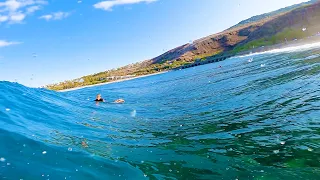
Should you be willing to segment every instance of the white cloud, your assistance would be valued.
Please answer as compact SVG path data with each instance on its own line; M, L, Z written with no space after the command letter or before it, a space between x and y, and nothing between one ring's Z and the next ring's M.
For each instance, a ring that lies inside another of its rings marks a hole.
M27 8L27 14L30 14L35 12L36 11L40 10L42 8L39 6L31 6Z
M20 44L20 42L9 42L4 40L0 40L0 47L4 47L13 45Z
M95 8L110 11L112 10L112 7L120 5L124 5L140 3L142 2L149 3L157 1L158 0L111 0L109 1L102 1L98 3L93 5Z
M1 16L0 14L0 24L1 22L5 22L10 18L7 16Z
M10 11L15 11L19 9L22 5L21 2L14 0L8 0L4 2L2 2L0 3L0 7L3 6L1 7L5 7Z
M24 20L26 16L25 14L18 12L20 13L12 14L10 17L10 22L12 23L16 23L20 22Z
M53 16L51 15L44 15L38 18L43 19L44 19L48 21L48 20L52 19Z
M38 18L43 19L44 19L48 21L51 20L60 20L69 16L71 14L68 12L55 12L55 13L44 15Z
M5 0L4 2L0 2L0 23L6 22L11 23L19 23L23 21L26 17L28 15L33 13L38 10L40 10L43 5L47 4L47 0Z
M53 19L56 20L60 20L69 16L71 14L67 12L56 12L58 13L54 13L53 16L54 16Z

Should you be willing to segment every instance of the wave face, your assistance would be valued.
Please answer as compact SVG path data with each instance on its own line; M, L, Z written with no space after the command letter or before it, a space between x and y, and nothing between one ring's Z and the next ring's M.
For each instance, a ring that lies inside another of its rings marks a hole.
M320 48L309 48L304 50L280 51L253 55L249 57L237 57L221 62L129 81L62 93L39 89L31 89L15 83L0 82L0 179L76 179L223 179L252 179L257 180L276 179L320 179ZM93 101L98 92L109 102L97 104ZM113 104L112 101L118 98L125 98L126 104Z

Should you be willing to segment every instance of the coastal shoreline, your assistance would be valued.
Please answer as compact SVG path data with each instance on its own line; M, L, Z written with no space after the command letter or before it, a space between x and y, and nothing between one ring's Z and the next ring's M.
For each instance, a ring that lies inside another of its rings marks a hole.
M236 54L229 58L236 57L241 57L259 54L277 51L290 50L290 49L303 48L310 46L319 46L320 40L320 34L319 36L318 34L313 36L297 40L287 41L289 42L278 44L272 45L264 47L259 47L246 51ZM58 92L65 92L77 90L85 88L93 87L98 86L105 85L113 83L117 83L145 77L157 75L169 72L170 71L165 71L161 72L150 74L139 76L134 77L126 79L124 79L108 82L91 85L84 86L67 89L61 90L56 91ZM211 63L206 61L208 61L208 60L199 64L195 63L191 64L192 67L193 64L198 64L195 66L209 64ZM172 70L184 69L183 66ZM190 67L185 67L188 68Z
M298 41L293 41L289 43L285 44L279 44L268 46L262 49L261 47L257 48L254 50L247 51L243 53L239 53L233 57L242 57L260 54L277 51L282 51L294 49L299 48L304 48L308 47L309 48L313 46L320 46L320 36L316 36L313 40L308 39L308 41L305 39L301 39ZM84 86L73 88L61 90L56 91L58 92L65 92L77 90L85 88L87 88L99 86L126 81L128 81L136 79L141 78L163 74L168 72L170 71L165 71L161 72L150 74L139 76L134 77L126 79L124 79L108 82L91 85ZM203 63L205 64L200 64L202 65L209 64L211 63ZM317 39L317 41L314 40Z
M110 84L117 83L121 82L128 81L141 78L152 76L163 74L168 72L170 71L162 71L164 72L160 72L146 75L138 76L126 79L124 79L108 82L102 83L91 85L84 86L72 88L69 89L59 90L56 92L66 92L78 90L80 89L93 87L105 85Z

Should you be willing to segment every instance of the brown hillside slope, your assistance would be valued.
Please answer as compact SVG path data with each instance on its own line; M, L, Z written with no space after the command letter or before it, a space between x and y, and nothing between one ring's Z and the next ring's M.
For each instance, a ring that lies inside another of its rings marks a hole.
M251 32L262 26L264 22L256 22L258 23L253 23L249 25L240 27L219 33L194 41L192 44L186 44L171 50L157 57L152 59L153 63L161 63L162 61L173 60L179 60L188 62L192 61L198 57L204 57L209 56L225 51L230 50L236 45L240 42L245 40Z
M153 59L153 63L160 63L161 61L172 60L180 60L189 62L193 60L197 57L204 57L216 54L220 52L232 50L235 46L243 44L258 39L275 35L277 33L282 31L286 28L298 28L302 29L304 27L308 28L309 33L315 33L320 31L319 26L320 23L319 18L320 6L320 2L319 2L312 5L300 8L287 13L280 14L276 16L264 19L258 22L251 23L246 25L235 28L230 29L219 33L208 36L195 41L191 44L186 44L177 48L171 50Z
M318 1L318 2L312 5L296 9L288 13L286 13L282 15L267 22L257 29L251 33L249 34L248 38L244 41L241 43L244 44L248 42L251 41L265 37L269 37L276 34L277 33L282 31L286 28L298 29L307 28L309 34L314 34L320 31L320 1Z

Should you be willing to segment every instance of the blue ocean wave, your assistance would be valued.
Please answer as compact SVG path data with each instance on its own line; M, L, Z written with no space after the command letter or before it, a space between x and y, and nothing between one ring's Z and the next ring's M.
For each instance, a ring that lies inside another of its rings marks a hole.
M319 179L320 107L320 49L314 48L301 51L277 52L232 58L221 62L124 82L99 86L61 93L39 88L29 88L17 83L7 82L0 82L0 179L132 179L313 179ZM93 101L97 93L101 93L107 103L97 103ZM111 103L118 98L127 100L124 104Z

